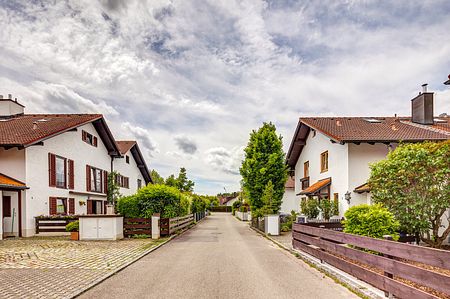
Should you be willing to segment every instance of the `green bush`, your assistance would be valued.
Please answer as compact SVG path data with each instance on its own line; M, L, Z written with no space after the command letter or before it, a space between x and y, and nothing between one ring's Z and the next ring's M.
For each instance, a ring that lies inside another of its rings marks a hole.
M337 201L332 201L327 198L325 198L321 200L319 204L319 208L322 213L322 217L326 220L329 220L331 217L332 216L338 215L339 211L338 210L338 205Z
M74 221L67 224L65 228L67 232L78 232L79 230L79 221L77 220L78 221Z
M138 218L142 216L139 201L136 195L132 195L132 196L123 197L118 199L117 205L117 209L120 214L126 217Z
M306 199L302 200L301 205L301 210L303 214L307 216L307 218L312 219L316 218L318 217L320 212L319 207L319 203L317 199L313 198L308 198L310 199Z
M390 235L394 240L398 240L399 236L397 232L399 228L399 222L394 217L392 213L381 205L380 204L370 205L363 204L363 205L354 206L348 209L345 213L345 219L343 222L344 228L344 232L359 235L382 239L384 235Z

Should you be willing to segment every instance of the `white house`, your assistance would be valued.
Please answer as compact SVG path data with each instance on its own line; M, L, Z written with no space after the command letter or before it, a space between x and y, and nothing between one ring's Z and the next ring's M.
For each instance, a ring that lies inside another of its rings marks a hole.
M291 176L289 176L287 181L285 185L285 191L283 195L281 208L280 209L280 213L285 214L290 214L292 210L298 212L300 208L300 197L296 196L295 189L295 178Z
M390 149L395 148L400 141L411 142L418 142L426 140L445 140L450 139L450 117L433 117L433 93L425 91L412 100L412 117L304 117L300 118L287 155L287 161L292 173L295 173L295 195L301 199L311 197L328 198L339 202L340 217L351 206L370 202L370 190L366 183L370 174L369 163L375 162L385 158Z
M108 127L102 115L98 114L24 114L24 106L11 98L5 99L1 96L0 101L0 195L2 199L0 205L0 214L2 218L0 222L0 237L9 235L20 236L32 236L35 232L35 216L44 215L89 214L104 214L105 210L108 171L113 171L116 166L127 184L120 191L124 194L135 193L140 180L144 185L151 181L146 164L136 144L123 154Z

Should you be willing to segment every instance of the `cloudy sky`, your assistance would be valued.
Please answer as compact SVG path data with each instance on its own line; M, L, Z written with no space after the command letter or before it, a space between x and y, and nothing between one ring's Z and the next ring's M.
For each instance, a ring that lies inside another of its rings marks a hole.
M263 121L275 122L287 150L299 116L340 115L409 115L410 99L418 93L421 84L427 82L436 95L435 114L450 112L450 89L442 84L450 71L450 1L293 1L289 0L259 1L207 0L151 1L114 0L104 1L18 1L0 0L0 94L12 94L25 104L27 113L51 112L56 113L103 113L117 139L138 139L150 166L165 176L178 172L179 167L184 166L195 183L195 192L215 194L224 190L237 190L239 186L239 165L250 130L259 127Z

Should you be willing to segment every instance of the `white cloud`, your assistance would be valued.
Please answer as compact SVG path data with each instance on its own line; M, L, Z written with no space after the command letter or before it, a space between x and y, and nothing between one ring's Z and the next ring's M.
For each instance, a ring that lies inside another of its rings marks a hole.
M216 147L208 149L205 153L206 155L205 162L213 167L218 170L229 174L238 175L240 166L243 158L243 148L233 148L232 150L228 150L223 147Z
M132 135L147 152L150 157L154 157L154 154L159 153L158 145L157 144L153 139L151 136L151 133L147 130L141 127L133 125L128 122L124 122L121 127L124 132Z

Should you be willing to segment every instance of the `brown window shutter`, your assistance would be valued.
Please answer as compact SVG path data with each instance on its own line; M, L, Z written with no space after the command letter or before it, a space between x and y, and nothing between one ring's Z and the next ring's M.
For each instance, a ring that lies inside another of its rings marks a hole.
M89 165L86 165L86 189L87 191L91 191L91 169Z
M82 141L86 142L87 136L86 131L83 130L82 133Z
M68 201L69 201L68 206L68 214L75 214L75 199L73 198L69 198Z
M103 171L104 175L103 186L103 193L107 194L108 188L108 173L107 171Z
M49 165L49 186L51 187L55 187L56 185L56 156L53 154L49 153L48 155Z
M93 139L93 144L96 148L97 147L98 141L97 137L94 136Z
M92 214L93 212L92 200L87 200L87 214Z
M56 215L57 213L57 206L56 208L57 198L55 197L49 197L49 214L52 215Z
M103 204L104 210L103 214L106 214L107 212L107 201L104 201Z
M70 189L74 189L74 161L69 159L68 162L68 188Z

